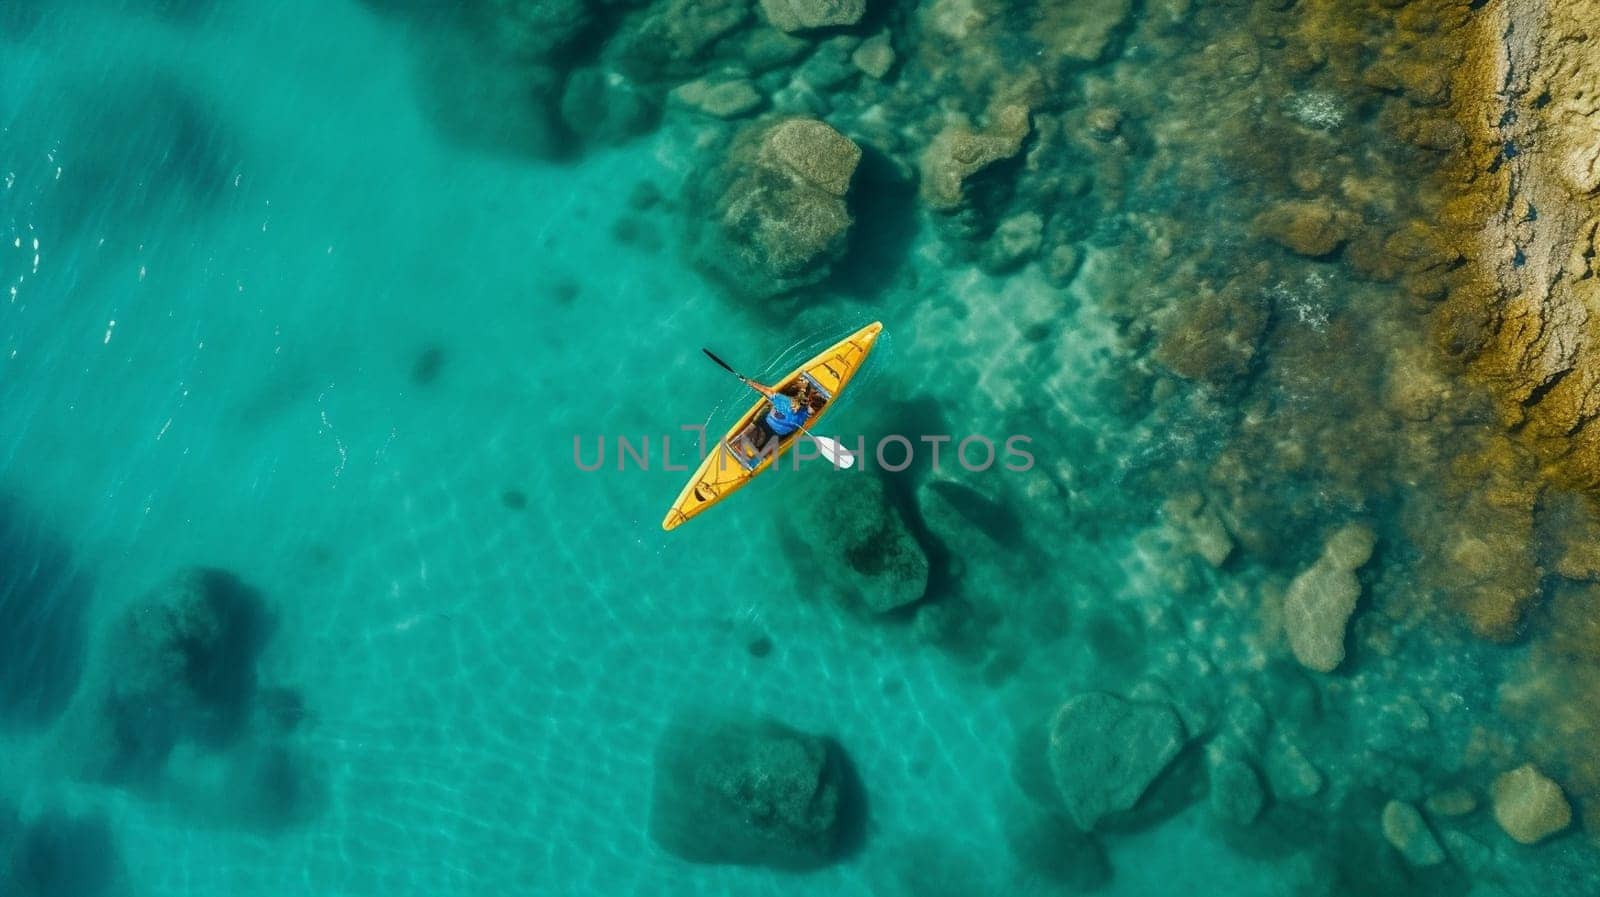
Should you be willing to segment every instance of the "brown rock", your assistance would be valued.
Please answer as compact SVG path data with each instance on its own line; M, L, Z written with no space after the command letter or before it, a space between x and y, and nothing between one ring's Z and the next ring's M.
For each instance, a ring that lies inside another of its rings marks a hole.
M1257 233L1298 254L1310 257L1319 257L1332 254L1349 239L1352 228L1351 215L1319 202L1295 200L1282 203L1258 215L1253 223Z
M853 52L850 60L863 72L873 78L881 80L886 77L894 65L897 58L887 31L864 40Z
M1391 800L1383 809L1380 822L1385 839L1414 867L1425 867L1437 865L1445 860L1444 851L1418 810L1410 804Z
M860 147L827 124L813 119L795 118L780 123L768 132L764 144L764 156L834 196L844 196L848 191L851 179L862 155Z
M709 210L708 221L695 229L695 261L741 296L767 299L820 281L844 252L853 218L844 197L861 154L859 146L815 118L791 118L767 126L755 125L736 138L724 164L708 172L703 182L696 185L691 204Z
M710 116L723 119L733 119L749 114L761 106L764 98L749 80L735 79L715 83L705 79L698 79L679 86L670 92L669 96L674 102Z
M1164 331L1156 353L1157 360L1175 373L1188 379L1201 380L1220 386L1238 380L1250 370L1268 321L1268 309L1264 303L1240 287L1221 292L1204 294L1184 308Z
M768 20L776 28L789 33L821 28L853 25L860 21L865 12L866 0L760 0L760 5Z
M966 182L979 172L1000 161L1014 157L1021 151L1022 143L1031 131L1030 113L1025 105L1006 105L992 112L990 128L978 132L963 124L948 125L933 138L921 161L921 195L932 209L947 212L957 210L964 203Z
M1526 845L1534 844L1566 828L1571 823L1571 809L1560 787L1529 764L1498 776L1492 787L1494 817L1503 830L1515 840Z
M1334 534L1325 545L1321 557L1292 581L1284 601L1284 625L1295 656L1306 668L1329 673L1342 662L1345 656L1344 642L1346 626L1362 591L1354 572L1370 559L1376 539L1371 529L1361 524L1349 524Z

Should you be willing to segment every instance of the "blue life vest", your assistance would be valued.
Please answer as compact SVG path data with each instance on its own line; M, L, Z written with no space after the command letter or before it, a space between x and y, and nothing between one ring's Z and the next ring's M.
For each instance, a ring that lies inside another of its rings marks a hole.
M797 408L788 396L777 394L772 399L773 409L766 415L766 423L775 434L783 436L793 433L802 425L808 416L809 408Z

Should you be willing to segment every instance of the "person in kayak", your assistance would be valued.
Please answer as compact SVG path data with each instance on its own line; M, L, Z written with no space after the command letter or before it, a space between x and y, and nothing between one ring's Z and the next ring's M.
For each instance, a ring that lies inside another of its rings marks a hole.
M761 420L766 430L779 437L790 435L803 426L811 414L809 385L802 381L798 389L798 395L792 398L773 389L751 382L751 385L767 397L773 407Z

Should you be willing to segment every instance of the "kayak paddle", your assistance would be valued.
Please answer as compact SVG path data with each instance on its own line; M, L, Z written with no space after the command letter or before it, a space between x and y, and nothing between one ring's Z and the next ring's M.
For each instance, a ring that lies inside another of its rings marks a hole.
M821 454L829 460L836 469L849 469L855 462L854 455L837 442L829 438L817 436L809 431L804 425L799 425L800 431L813 440L818 447ZM753 381L738 372L704 346L702 350L710 359L733 375L746 385L756 389Z

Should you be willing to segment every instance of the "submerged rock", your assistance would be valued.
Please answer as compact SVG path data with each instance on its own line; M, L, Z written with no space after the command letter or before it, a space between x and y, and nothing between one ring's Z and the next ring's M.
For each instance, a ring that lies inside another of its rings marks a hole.
M726 163L709 184L715 219L700 241L695 259L741 294L756 297L774 296L820 281L844 252L847 234L853 220L845 197L862 152L854 142L819 120L797 116L740 136Z
M815 868L837 860L845 843L846 817L852 810L847 762L839 748L826 739L774 722L678 722L668 731L657 752L649 828L652 839L675 856L697 863L759 865L788 869Z
M760 0L760 5L768 20L776 28L789 33L821 28L853 25L860 21L865 12L866 0Z
M1301 800L1315 796L1322 790L1325 784L1324 776L1306 756L1297 744L1285 737L1281 736L1270 744L1265 760L1265 771L1274 797L1280 801Z
M1128 701L1112 694L1093 692L1074 697L1063 705L1051 722L1048 752L1056 784L1073 820L1087 832L1109 817L1132 809L1150 786L1178 754L1186 740L1183 724L1170 706L1164 703Z
M1204 381L1217 386L1226 386L1246 376L1253 365L1269 320L1267 303L1259 297L1232 285L1220 292L1208 292L1184 306L1164 328L1156 353L1157 360L1174 373L1187 379Z
M1067 61L1083 64L1098 63L1108 56L1114 39L1132 15L1133 0L1074 0L1074 2L1047 4L1041 21L1034 27L1034 33L1048 49Z
M1006 219L1000 223L986 245L982 260L982 268L991 273L1003 273L1021 266L1034 258L1038 253L1043 241L1044 220L1037 212L1026 211Z
M864 73L875 79L883 80L892 69L896 60L896 55L888 33L883 32L864 41L852 52L851 61Z
M1568 827L1572 818L1571 808L1559 785L1544 775L1530 763L1499 776L1494 782L1491 790L1494 817L1502 829L1519 844L1532 845Z
M758 109L764 101L763 96L749 80L739 78L717 82L707 79L698 79L681 85L671 91L669 95L672 100L691 109L716 118L731 119L747 115Z
M1015 104L1002 107L992 113L990 127L980 132L965 124L949 124L933 138L921 159L921 194L925 202L936 211L953 212L961 208L968 198L969 182L981 172L998 162L1015 157L1021 150L1024 141L1031 131L1030 112L1026 106Z
M652 5L638 26L613 43L608 53L615 66L630 76L651 83L691 77L700 74L714 44L745 23L751 14L750 0L663 0Z
M762 161L797 174L806 181L837 197L845 196L856 168L861 158L861 150L855 143L825 123L811 119L797 118L782 122L767 132L761 151Z
M1445 855L1443 849L1418 810L1412 804L1391 800L1385 806L1382 812L1380 822L1385 839L1401 854L1410 865L1417 867L1434 866L1444 861Z
M842 93L843 86L859 75L860 69L852 62L852 55L858 44L858 39L852 36L840 35L821 42L812 54L795 72L795 80L808 86L825 95L836 95Z
M268 631L267 613L258 593L231 574L217 569L194 569L179 574L137 603L112 626L104 650L104 676L82 706L85 717L79 719L78 735L85 742L79 746L88 778L112 781L141 780L159 772L178 743L188 741L214 747L225 745L238 735L250 714L257 687L256 657Z
M1071 284L1083 263L1083 251L1074 243L1063 243L1052 248L1045 259L1043 267L1046 279L1053 286L1064 288Z
M1371 556L1376 540L1370 528L1362 524L1350 524L1337 532L1327 542L1320 558L1292 581L1284 602L1284 623L1294 655L1306 668L1329 673L1342 662L1345 656L1344 640L1346 626L1360 596L1361 588L1355 573Z
M639 135L653 127L657 117L656 104L622 74L587 67L573 72L568 78L561 97L560 110L563 123L575 134L584 139L598 143L617 143Z
M739 57L752 73L764 73L795 62L812 50L814 44L805 38L795 36L770 28L755 28L741 33Z
M1254 221L1254 228L1259 234L1300 255L1311 257L1328 256L1338 249L1349 239L1353 226L1352 215L1322 203L1302 200L1292 200L1277 205L1258 215Z
M1210 808L1217 818L1236 825L1249 825L1258 817L1265 803L1266 796L1259 776L1253 767L1234 751L1212 745L1207 751L1207 762L1210 786Z
M811 584L811 589L843 605L882 615L917 602L927 592L928 558L887 494L881 476L869 473L824 471L827 480L817 487L818 495L797 512L795 523L802 532L827 532L830 538L812 542L812 549L800 572Z

